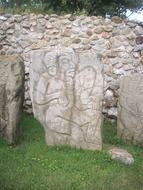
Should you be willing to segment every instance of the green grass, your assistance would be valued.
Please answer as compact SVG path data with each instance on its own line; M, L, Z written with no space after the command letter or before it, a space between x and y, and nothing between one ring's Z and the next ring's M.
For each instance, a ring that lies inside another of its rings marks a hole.
M16 146L8 146L4 141L0 140L0 190L71 190L143 190L143 149L138 147L126 145L126 144L118 140L116 136L116 124L106 122L103 128L104 147L102 152L96 151L90 151L78 150L65 146L60 146L52 147L45 145L44 138L44 133L43 129L37 121L31 116L25 115L23 118L21 123L23 131L23 135ZM134 165L129 166L112 160L106 152L107 144L111 144L111 143L119 146L124 147L132 153L135 159Z

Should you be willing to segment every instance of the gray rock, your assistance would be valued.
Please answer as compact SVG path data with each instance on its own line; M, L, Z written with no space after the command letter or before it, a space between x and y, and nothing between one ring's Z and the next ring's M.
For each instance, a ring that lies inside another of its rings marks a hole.
M109 105L111 101L112 102L114 97L112 96L114 95L112 90L109 90L109 88L106 92L104 97L107 102L109 102Z
M35 117L39 120L44 127L45 131L45 136L47 144L51 145L58 144L69 144L78 148L89 149L93 150L97 149L101 150L102 146L101 131L102 115L103 83L103 77L101 72L101 68L100 61L97 56L97 55L90 51L86 51L81 53L76 53L71 49L54 49L42 51L36 51L33 53L31 69L30 74L30 86L33 109Z
M20 23L23 19L22 15L17 15L19 14L15 15L14 16L14 17L16 21L16 22Z
M125 71L133 70L134 68L134 66L130 64L126 64L128 65L124 65L123 67Z
M109 108L107 112L107 114L109 118L113 118L116 119L118 114L117 112L117 108L115 107L111 107L113 108Z
M139 44L143 44L143 34L142 36L138 36L136 39L136 42L139 46Z
M119 24L123 22L123 21L120 17L116 16L113 16L111 19L111 21L117 24Z
M7 31L7 35L8 33L9 35L14 33L14 29L8 29Z
M23 21L21 24L23 28L30 28L31 24L31 23L28 22L30 21Z
M128 43L130 42L127 41L125 36L123 35L118 35L114 37L109 38L111 39L110 40L112 46L110 47L114 48L118 48L122 46L128 46L129 44Z
M9 13L7 13L3 15L5 16L3 17L10 18L13 16L13 15Z
M112 82L110 82L109 86L112 90L116 90L119 89L120 84L119 80L112 80Z
M0 137L6 139L6 141L10 144L11 144L16 142L17 134L19 130L19 122L21 117L23 100L24 90L24 66L23 61L20 57L16 56L0 56Z
M134 49L135 52L142 51L143 49L143 44L139 44L141 45L136 45Z
M137 23L132 21L131 22L129 21L128 20L127 25L128 25L132 28L136 27L137 25Z
M143 30L142 27L138 25L138 27L137 25L134 31L136 35L142 35L143 33L142 34Z
M109 155L110 154L112 159L119 161L125 164L130 165L134 163L134 159L133 156L124 149L123 149L116 147L110 147L108 153L109 151Z
M134 144L143 146L143 82L142 84L143 79L143 75L141 74L134 74L131 76L125 77L121 79L119 95L118 112L118 123L117 128L118 136L128 142L130 142Z
M124 68L117 69L115 68L114 67L113 72L114 74L119 75L125 75L126 74Z
M7 18L3 16L0 16L0 20L5 21L7 20Z
M103 39L98 39L100 40L96 40L94 45L93 48L96 52L102 55L106 54L105 53L106 50L107 52L106 47L105 40Z

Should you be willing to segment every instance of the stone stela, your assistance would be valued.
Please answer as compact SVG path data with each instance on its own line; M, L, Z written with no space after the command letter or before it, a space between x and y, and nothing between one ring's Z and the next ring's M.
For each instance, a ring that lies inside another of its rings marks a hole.
M22 108L24 96L24 65L23 60L18 56L15 55L11 56L0 56L0 137L5 139L9 144L12 144L16 142L17 137L19 129L19 123L22 111Z
M35 51L33 52L32 61L30 72L30 83L31 97L33 106L34 116L40 121L44 128L45 132L45 138L48 145L63 144L68 144L77 148L90 149L94 150L97 149L101 150L102 146L101 130L102 118L103 85L103 79L102 70L100 62L100 57L91 51L80 52L76 52L69 48L64 49L55 49Z
M143 147L143 82L142 84L143 79L143 75L141 74L134 74L134 75L126 77L125 77L121 80L120 87L119 99L118 108L118 136L125 140L125 141L130 142L136 145L142 145Z

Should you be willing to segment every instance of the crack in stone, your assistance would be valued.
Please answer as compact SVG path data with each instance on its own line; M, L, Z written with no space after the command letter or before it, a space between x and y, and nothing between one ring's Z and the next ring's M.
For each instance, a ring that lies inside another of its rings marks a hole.
M92 59L90 56L93 54L82 55L81 56L79 52L73 51L69 53L69 51L65 52L59 50L57 54L54 53L55 58L52 57L54 67L51 66L51 63L45 63L45 59L52 54L44 53L44 58L41 59L44 63L44 67L41 66L40 70L42 73L39 72L40 77L44 77L39 79L41 83L33 81L32 85L35 84L33 87L32 93L34 93L34 89L38 89L36 91L38 94L34 96L34 104L38 106L33 108L41 110L43 114L47 114L42 116L44 120L45 129L48 128L55 133L60 134L67 134L71 137L66 141L70 144L75 144L80 147L89 147L88 143L93 144L98 142L98 138L96 137L96 125L100 125L101 121L99 123L101 110L97 108L101 105L96 101L101 101L102 94L99 89L96 100L93 96L96 96L95 90L103 87L101 80L96 86L96 70L94 66L98 68L99 66L94 65L90 64L94 61L98 61L94 58ZM98 78L102 80L102 76L98 74ZM97 139L93 139L92 131ZM90 134L92 139L90 143L89 139ZM40 112L36 114L40 118ZM96 123L92 121L95 118ZM54 125L55 121L57 123L55 127ZM91 62L87 63L91 58ZM54 96L50 100L50 96ZM33 111L37 113L37 110ZM62 129L58 129L59 126ZM53 122L52 125L49 123ZM89 60L87 57L89 56ZM36 68L33 69L36 70Z

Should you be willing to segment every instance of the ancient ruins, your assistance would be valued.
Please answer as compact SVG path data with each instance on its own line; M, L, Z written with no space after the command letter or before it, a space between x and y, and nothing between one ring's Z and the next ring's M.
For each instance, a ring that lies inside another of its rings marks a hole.
M0 56L0 137L4 138L10 144L12 144L16 142L17 136L20 129L20 128L19 124L22 112L24 95L24 67L23 60L18 56Z
M76 52L69 48L63 49L58 49L35 51L32 57L32 62L30 76L30 85L32 101L33 105L33 109L35 117L39 120L44 127L45 131L45 136L47 144L51 145L58 144L69 144L76 147L87 149L97 149L101 150L102 146L101 130L102 116L103 87L103 80L102 69L100 60L100 56L96 55L91 51L80 52Z

